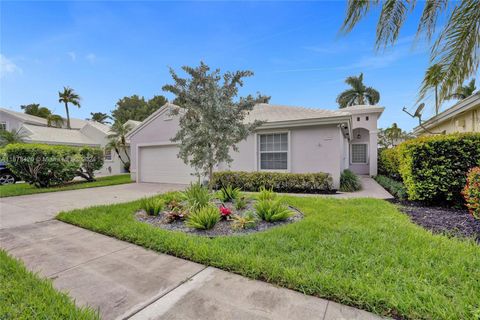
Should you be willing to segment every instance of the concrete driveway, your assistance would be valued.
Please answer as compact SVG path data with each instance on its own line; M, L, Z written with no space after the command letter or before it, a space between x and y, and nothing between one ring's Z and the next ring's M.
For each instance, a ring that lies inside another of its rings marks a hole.
M98 205L126 202L132 201L143 197L166 192L183 189L185 185L142 183L138 184L134 183L120 185L65 191L45 193L14 197L0 198L0 229L13 227L50 220L54 218L59 212Z
M371 320L380 318L370 313L268 284L171 256L154 252L135 245L54 220L54 216L60 211L94 205L124 202L166 191L182 189L181 185L131 184L125 185L78 190L0 199L2 226L0 230L0 247L23 261L28 268L42 276L52 279L55 287L68 293L78 305L87 305L99 310L102 319L180 319L184 320L205 319L312 319L326 320L343 319L358 319Z

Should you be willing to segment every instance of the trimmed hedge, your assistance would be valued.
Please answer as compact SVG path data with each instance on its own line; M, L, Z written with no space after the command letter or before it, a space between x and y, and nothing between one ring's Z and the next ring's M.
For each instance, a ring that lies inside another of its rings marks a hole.
M400 200L406 200L407 198L407 191L405 187L402 183L391 178L386 176L380 175L378 175L373 178L380 184L380 185L388 191L391 195Z
M466 182L466 175L470 168L477 166L480 162L480 133L469 133L467 134L454 134L422 137L404 142L398 146L398 153L399 171L403 180L404 184L407 189L409 200L417 200L434 203L463 204L461 192Z
M62 146L38 144L9 144L2 152L7 165L12 172L22 180L37 187L48 187L54 185L63 184L72 180L75 176L79 175L89 180L93 180L93 171L100 168L103 164L103 156L99 158L101 150L97 148L85 147L81 148L75 147Z
M467 183L462 193L465 199L467 208L474 218L480 219L480 167L474 167L468 172L467 179Z
M226 171L222 172L214 172L211 185L215 189L219 189L223 186L231 186L235 188L239 188L245 191L257 191L262 187L278 192L299 193L331 193L335 191L332 186L332 179L330 175L326 173L310 173L306 174L290 173L268 172L253 172L231 171Z
M401 180L399 169L400 164L398 152L398 148L391 148L379 150L378 161L378 170L379 174L386 176L395 180Z

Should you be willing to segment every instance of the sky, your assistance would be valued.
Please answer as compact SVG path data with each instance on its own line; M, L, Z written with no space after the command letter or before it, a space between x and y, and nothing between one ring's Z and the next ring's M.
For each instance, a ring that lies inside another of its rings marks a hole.
M346 77L364 73L364 83L377 89L381 94L380 105L386 108L379 122L379 127L389 127L394 121L404 130L410 130L419 123L401 111L404 106L414 111L419 87L429 60L429 45L421 42L414 44L419 13L415 12L407 20L394 47L379 51L374 50L375 30L379 12L373 12L348 35L338 33L344 17L346 5L344 1L330 2L166 2L154 1L136 2L116 1L26 2L0 1L0 106L20 111L20 105L38 103L64 116L64 106L58 103L58 91L69 85L82 97L81 108L70 107L71 117L88 118L91 112L111 112L120 98L136 94L148 98L161 94L172 100L172 95L162 92L162 86L172 81L169 71L170 67L181 73L181 65L196 66L202 61L212 67L223 71L252 70L255 76L245 80L241 95L260 93L271 96L270 103L326 109L337 109L336 96L348 87L344 82ZM431 96L425 100L427 105L424 119L433 112L433 100Z

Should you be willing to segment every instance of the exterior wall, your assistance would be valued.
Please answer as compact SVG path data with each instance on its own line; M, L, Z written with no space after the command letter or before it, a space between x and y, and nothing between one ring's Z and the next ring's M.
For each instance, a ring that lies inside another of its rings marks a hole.
M372 176L377 175L378 167L377 169L378 151L378 136L377 125L380 114L378 113L370 113L362 111L357 113L353 111L352 118L352 123L353 135L351 143L367 143L368 155L367 164L352 164L349 155L349 168L358 174L366 174ZM361 139L357 139L357 133L361 133Z
M437 124L431 127L429 127L429 131L436 133L444 132L448 134L453 133L478 132L480 132L480 105L476 107L453 117ZM423 132L418 135L431 135L427 132Z
M0 110L0 122L6 122L8 131L13 130L11 129L17 130L20 128L23 122L18 119L19 118L14 117L7 113Z
M357 128L353 130L353 138L349 145L356 144L367 144L367 151L369 155L371 147L370 140L370 134L368 130L363 128ZM370 159L370 154L367 158L367 163L363 164L357 163L352 163L350 156L349 157L349 168L355 173L364 175L368 175L370 171L370 165L369 167ZM349 151L349 155L352 153Z

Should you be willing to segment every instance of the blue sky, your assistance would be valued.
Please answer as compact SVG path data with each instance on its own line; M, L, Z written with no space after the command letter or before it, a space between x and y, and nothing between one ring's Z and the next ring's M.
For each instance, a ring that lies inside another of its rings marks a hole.
M376 88L381 94L380 104L387 107L379 123L382 128L397 122L403 129L410 129L418 123L401 111L403 105L412 110L429 56L428 47L422 44L412 46L419 14L410 16L395 48L376 53L373 48L377 15L371 15L351 33L345 36L337 34L344 17L345 2L61 2L46 2L0 2L1 44L0 106L19 110L22 104L39 103L63 115L65 111L58 102L57 91L67 85L72 87L82 96L82 108L71 110L71 117L85 118L95 111L108 112L114 109L116 101L122 97L137 94L148 98L156 94L163 94L160 87L171 82L167 67L178 69L183 65L197 65L201 59L212 67L228 70L248 69L254 71L254 77L247 79L241 94L260 92L272 96L271 103L329 109L336 109L335 97L348 86L343 82L346 77L363 72L365 83Z

